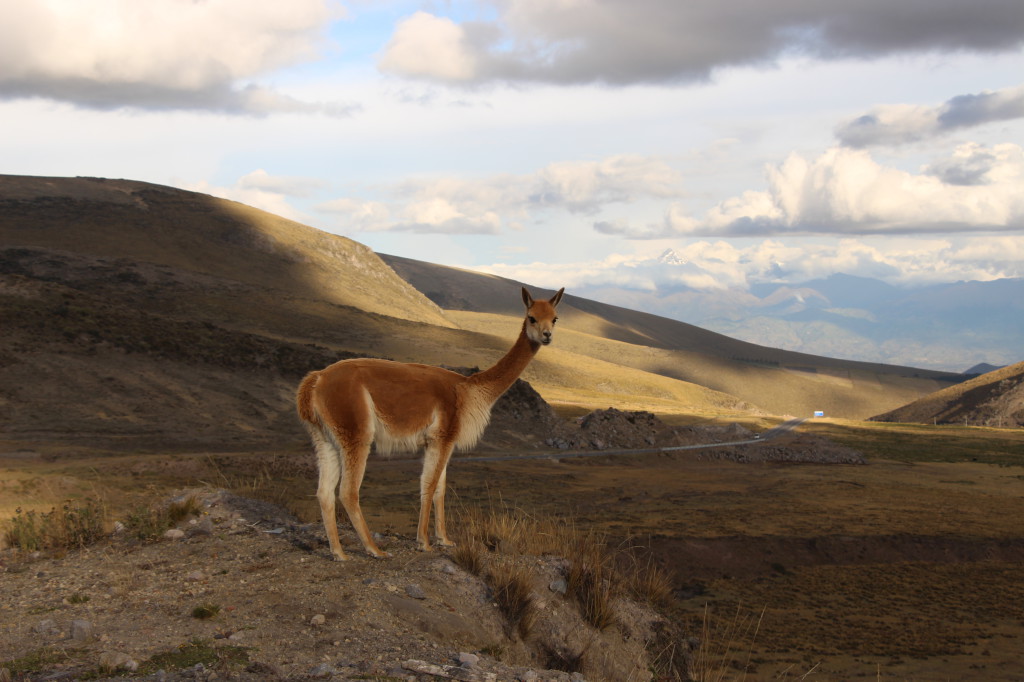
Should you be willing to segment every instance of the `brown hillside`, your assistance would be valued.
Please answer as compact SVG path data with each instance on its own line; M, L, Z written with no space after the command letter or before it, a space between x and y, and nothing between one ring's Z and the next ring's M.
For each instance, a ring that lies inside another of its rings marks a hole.
M876 421L974 425L1001 427L1024 427L1024 361L982 375L958 385L931 394L904 406L872 418Z
M326 233L245 205L198 193L135 181L88 178L51 178L0 175L0 243L5 247L31 247L72 252L80 255L161 265L186 272L356 308L373 313L440 326L452 326L436 308L385 266L370 249L349 239Z

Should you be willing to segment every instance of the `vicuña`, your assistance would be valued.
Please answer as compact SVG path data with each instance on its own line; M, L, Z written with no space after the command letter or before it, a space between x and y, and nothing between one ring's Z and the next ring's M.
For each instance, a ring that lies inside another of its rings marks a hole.
M332 554L338 561L347 559L338 537L335 500L338 496L367 552L376 557L388 556L376 544L361 512L359 494L372 444L383 454L424 449L417 539L421 550L431 550L428 528L432 503L434 508L436 534L441 545L452 546L446 530L444 506L447 466L454 448L469 449L479 441L489 421L493 404L517 379L542 346L551 343L558 305L565 289L561 289L550 299L536 301L524 287L521 294L527 311L520 334L511 349L493 367L468 377L439 367L374 359L347 359L306 375L297 392L297 410L311 436L318 460L319 479L317 496Z

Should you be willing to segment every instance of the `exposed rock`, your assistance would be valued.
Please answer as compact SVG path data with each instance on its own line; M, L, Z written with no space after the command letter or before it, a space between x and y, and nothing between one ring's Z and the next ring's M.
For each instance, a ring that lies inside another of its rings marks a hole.
M129 655L119 652L106 651L100 654L98 661L100 668L109 674L119 670L130 672L134 672L138 670L139 664Z
M92 640L94 636L94 629L92 623L86 620L76 619L71 622L69 633L69 638L77 644L83 644Z
M33 632L40 634L50 635L55 634L58 630L57 624L51 619L44 619L35 626L33 628Z
M190 525L189 529L186 532L186 536L190 537L194 537L198 535L212 535L214 528L212 519L208 517L197 520L192 520L196 523Z

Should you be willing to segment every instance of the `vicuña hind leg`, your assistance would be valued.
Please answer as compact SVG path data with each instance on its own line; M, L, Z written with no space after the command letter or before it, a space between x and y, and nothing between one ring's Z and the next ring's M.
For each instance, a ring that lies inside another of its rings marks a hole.
M312 439L315 445L318 462L319 478L317 495L325 530L333 557L337 560L344 561L348 558L341 546L338 534L335 501L341 473L341 467L340 454L332 444L328 443L320 432L311 429Z
M345 465L342 473L340 491L341 501L357 534L361 540L366 551L374 557L382 558L388 555L379 548L373 539L362 513L359 498L359 492L364 475L370 450L370 444L353 446L345 452Z

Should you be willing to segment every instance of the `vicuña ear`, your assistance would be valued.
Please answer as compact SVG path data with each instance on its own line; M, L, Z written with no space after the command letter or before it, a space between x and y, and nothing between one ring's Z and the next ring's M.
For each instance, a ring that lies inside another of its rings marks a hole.
M534 300L530 294L524 286L522 289L522 295L523 301L527 309L531 308L534 302Z
M564 291L564 287L563 286L549 301L553 307L558 305L563 295Z

